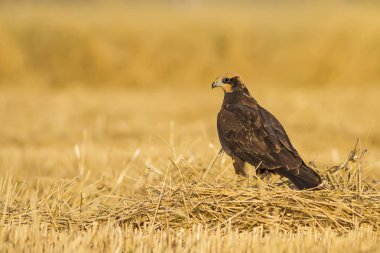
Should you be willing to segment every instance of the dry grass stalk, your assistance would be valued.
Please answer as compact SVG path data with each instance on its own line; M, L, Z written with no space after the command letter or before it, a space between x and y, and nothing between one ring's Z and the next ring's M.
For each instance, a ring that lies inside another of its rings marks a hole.
M32 197L25 202L18 199L25 187L10 179L2 179L1 189L5 198L0 207L1 224L32 224L37 220L55 230L69 229L76 227L87 230L95 224L112 224L154 229L173 229L190 228L197 224L212 229L229 227L242 231L262 227L266 232L275 229L286 232L295 232L304 228L311 228L323 231L330 228L340 232L345 232L364 226L378 231L380 224L380 194L374 187L374 183L362 175L361 161L365 151L359 150L356 146L342 166L325 171L325 183L320 190L300 191L292 189L286 184L260 182L254 178L249 180L221 181L202 180L203 175L199 175L199 179L192 179L181 171L179 164L172 161L172 170L167 172L160 186L146 186L146 193L127 197L112 195L112 187L103 186L100 181L87 185L78 178L53 186L46 196L37 200Z

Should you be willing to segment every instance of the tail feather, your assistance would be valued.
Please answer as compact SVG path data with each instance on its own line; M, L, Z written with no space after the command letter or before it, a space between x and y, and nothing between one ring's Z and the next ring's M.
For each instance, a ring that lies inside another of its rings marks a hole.
M312 169L303 163L298 169L289 170L285 169L282 169L278 170L278 174L287 178L299 189L301 190L305 189L314 188L321 184L322 180L320 176Z

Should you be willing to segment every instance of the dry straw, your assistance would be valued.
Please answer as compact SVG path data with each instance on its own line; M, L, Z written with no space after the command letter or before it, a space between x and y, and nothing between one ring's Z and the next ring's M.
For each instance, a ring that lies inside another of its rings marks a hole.
M232 228L242 231L260 227L266 232L274 229L286 232L294 232L307 228L320 230L333 229L339 233L363 227L378 230L380 225L380 195L375 186L376 182L364 176L361 162L365 151L355 147L346 161L339 166L332 167L324 172L320 171L325 180L320 189L299 191L294 189L286 182L264 182L257 178L216 181L212 182L202 179L204 175L189 179L173 161L171 167L178 172L176 181L168 170L159 186L147 186L142 193L127 197L115 194L112 188L102 185L101 181L89 184L78 178L55 185L46 192L45 196L37 199L30 193L26 192L24 186L12 179L2 180L0 189L3 197L0 208L1 224L31 224L36 221L56 230L69 229L74 226L86 230L96 225L109 224L153 229L171 229L192 228L196 223L209 229Z
M185 182L179 185L172 185L165 183L160 187L151 187L147 189L149 193L146 199L137 201L119 210L117 219L125 223L141 226L148 224L156 228L189 228L195 223L204 225L210 228L230 226L240 230L248 230L262 226L268 230L275 228L285 231L296 231L303 227L309 227L321 229L332 228L343 232L363 226L369 226L377 230L380 224L380 193L374 188L376 182L363 177L361 163L365 150L358 150L356 146L345 162L328 170L324 173L325 183L317 190L300 191L289 188L288 184L280 183L259 183L260 179L242 180L237 182L214 184L202 181Z

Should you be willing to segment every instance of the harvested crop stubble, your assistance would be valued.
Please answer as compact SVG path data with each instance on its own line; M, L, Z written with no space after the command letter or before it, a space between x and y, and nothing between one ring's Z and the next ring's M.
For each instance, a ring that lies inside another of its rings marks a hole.
M87 230L95 224L108 224L132 226L140 228L167 229L192 228L196 223L211 229L229 227L242 231L260 227L266 231L277 229L286 232L295 232L307 227L319 230L333 229L339 233L363 227L378 230L380 226L380 194L375 188L375 181L362 176L361 162L364 152L354 149L344 163L328 170L323 174L325 181L320 190L301 191L291 189L285 183L266 183L256 179L246 179L234 181L211 182L203 179L188 179L180 173L181 183L175 183L167 173L160 186L147 186L144 194L125 197L113 195L112 187L106 187L99 182L85 185L79 179L74 179L59 186L55 185L46 196L37 200L16 198L24 191L12 180L2 181L1 190L8 189L6 196L16 196L1 202L0 215L2 224L31 224L38 221L54 229L69 229L74 226ZM90 192L84 201L81 194L86 191Z

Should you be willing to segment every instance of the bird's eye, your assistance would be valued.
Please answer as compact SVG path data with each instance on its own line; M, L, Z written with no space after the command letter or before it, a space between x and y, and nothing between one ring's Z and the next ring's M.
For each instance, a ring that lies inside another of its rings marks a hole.
M230 81L230 79L228 78L223 78L222 82L225 83L229 83Z

